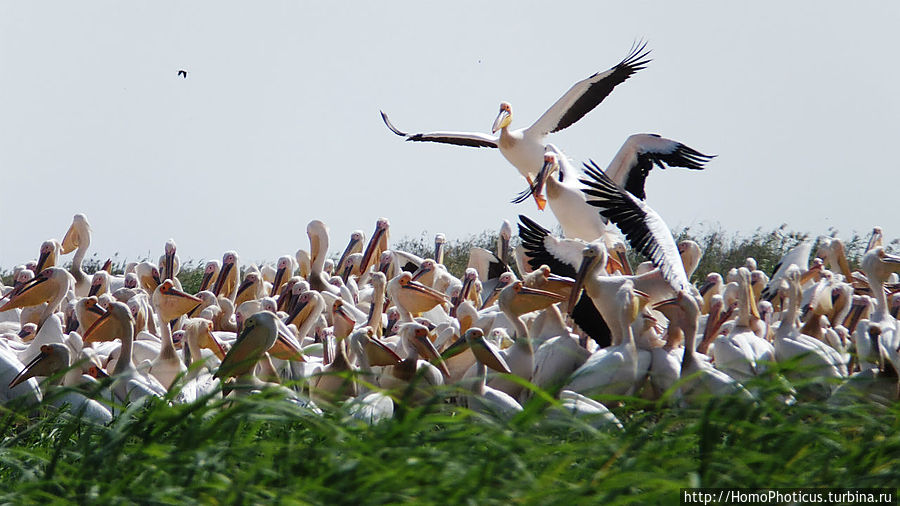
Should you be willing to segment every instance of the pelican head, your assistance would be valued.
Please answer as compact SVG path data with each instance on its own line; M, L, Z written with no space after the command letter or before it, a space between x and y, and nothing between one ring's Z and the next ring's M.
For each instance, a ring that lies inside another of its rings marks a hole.
M495 133L499 130L507 128L511 122L512 116L511 105L506 101L500 103L500 110L492 125L492 133Z
M587 245L582 251L582 262L576 275L575 285L572 289L568 302L568 308L570 315L574 308L577 302L586 277L595 267L600 266L604 268L607 260L607 252L603 246L595 242Z
M83 336L84 343L111 341L133 331L134 320L130 308L125 304L118 302L114 302L109 305L109 309L90 326Z
M35 376L50 376L58 372L65 370L69 365L69 350L63 343L52 343L40 346L40 353L17 375L13 379L9 385L9 389Z
M79 213L74 215L72 223L65 235L61 244L61 254L68 254L77 248L82 245L88 246L90 242L90 226L84 214Z

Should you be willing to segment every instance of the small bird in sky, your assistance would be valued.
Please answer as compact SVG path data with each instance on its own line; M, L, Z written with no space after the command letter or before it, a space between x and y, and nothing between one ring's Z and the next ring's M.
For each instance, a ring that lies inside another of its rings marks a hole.
M187 77L187 71L183 69L182 69L178 71L177 75L182 77L185 78Z

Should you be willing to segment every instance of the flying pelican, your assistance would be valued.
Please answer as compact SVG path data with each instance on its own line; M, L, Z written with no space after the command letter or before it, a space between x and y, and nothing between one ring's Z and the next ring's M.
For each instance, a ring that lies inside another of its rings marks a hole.
M586 187L577 178L582 174L569 164L568 157L552 144L548 144L545 149L543 166L537 175L533 186L525 190L514 202L520 202L533 193L541 194L545 186L551 209L563 228L565 237L582 239L589 242L601 237L605 238L607 246L610 246L610 234L606 227L606 219L598 216L596 210L586 204L585 194L581 190ZM647 176L655 164L664 170L668 166L702 170L713 156L702 154L678 142L652 134L636 134L629 137L616 155L606 172L612 181L642 201L646 198L644 184ZM557 178L551 177L556 172Z
M675 291L689 291L693 288L689 281L680 255L669 228L662 219L653 209L611 180L592 160L589 165L585 164L585 176L580 181L589 187L582 191L590 197L587 201L590 205L600 208L600 213L618 226L634 249L648 257L661 272L663 277Z
M409 141L429 141L475 147L499 148L501 153L532 186L533 179L540 169L544 152L545 138L548 134L562 130L576 122L602 102L616 86L628 79L631 75L645 67L650 60L646 58L650 51L645 49L647 43L636 43L625 58L612 68L595 74L575 84L536 121L530 127L511 131L509 127L512 120L512 108L508 102L501 102L499 113L493 123L491 135L479 133L455 132L438 132L409 134L399 130L391 124L386 114L382 112L382 119L391 131ZM544 202L535 195L535 199L540 209L544 209Z

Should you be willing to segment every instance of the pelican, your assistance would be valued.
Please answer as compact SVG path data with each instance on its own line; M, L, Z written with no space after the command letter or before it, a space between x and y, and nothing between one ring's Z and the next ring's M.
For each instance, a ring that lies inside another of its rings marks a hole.
M788 302L787 310L783 311L781 323L775 334L774 344L775 358L780 362L797 360L795 367L784 372L792 382L801 382L797 386L798 392L820 399L828 398L835 386L828 380L839 380L847 376L847 370L840 353L821 341L802 334L797 324L799 319L801 302L800 268L793 264L788 270L784 278L787 286L779 287Z
M175 288L171 279L166 279L152 295L152 302L161 320L161 330L162 336L160 352L158 357L152 361L149 372L167 389L171 387L177 376L185 372L186 368L177 355L173 341L169 322L173 322L199 304L202 300Z
M616 184L595 164L591 161L591 165L584 164L586 177L579 180L590 188L583 189L584 193L595 198L586 200L591 205L600 208L600 214L608 218L620 228L633 248L648 257L660 271L663 277L675 291L689 291L693 288L689 281L680 255L669 228L655 211L633 195Z
M217 279L221 266L220 262L217 260L210 260L205 265L200 287L198 291L199 292L210 290Z
M623 337L620 343L600 350L589 357L572 375L564 389L587 395L605 394L620 395L630 395L634 392L641 378L646 375L651 359L649 352L638 350L631 325L640 313L640 293L635 291L632 280L625 280L609 298L609 302L615 305L619 314L615 321L618 325L617 333Z
M519 235L522 241L522 246L528 253L529 258L528 262L534 270L546 265L556 275L574 279L577 275L577 271L582 261L582 251L586 245L581 239L560 239L555 237L546 229L524 215L519 215ZM609 346L612 341L609 327L601 314L591 301L590 297L586 294L574 300L574 306L569 306L568 312L577 326L601 347Z
M475 357L475 381L471 387L471 393L467 399L469 408L480 413L495 416L502 419L507 419L511 418L524 409L511 395L486 385L486 368L489 367L498 372L509 374L511 370L501 355L490 344L485 341L483 331L477 328L473 328L466 331L464 338Z
M685 338L683 355L680 371L681 383L680 391L685 401L692 402L704 397L737 394L745 398L753 398L735 379L725 373L713 367L706 361L699 358L694 350L694 344L700 311L695 299L685 291L679 291L674 298L656 305L657 309L661 309L665 306L674 306L680 314L668 311L666 313L675 317L683 330Z
M58 375L53 385L59 385L63 379L63 375L59 374L73 367L69 347L62 343L52 343L40 346L40 352L9 384L10 389L30 378L38 376L51 376ZM69 390L60 392L49 396L45 393L45 398L52 398L52 405L59 407L68 406L69 410L78 415L100 424L106 424L112 420L112 413L104 405L97 401L89 398L78 392Z
M602 102L616 86L628 79L631 75L645 67L650 60L646 58L650 51L645 49L647 43L636 43L623 60L608 70L596 73L574 85L528 128L513 130L508 129L512 119L512 106L507 102L501 102L499 112L492 126L492 134L457 132L440 132L408 134L399 130L391 124L386 114L382 112L382 119L391 131L409 141L437 142L475 147L499 148L501 153L532 186L533 179L540 169L545 145L544 139L548 134L562 130L576 122ZM535 200L541 210L546 204L535 195Z
M809 270L809 258L812 248L812 243L809 241L802 241L787 252L775 266L773 270L773 274L768 283L761 293L761 297L765 300L771 301L776 294L783 278L791 265L797 265L803 271Z
M322 292L327 291L334 294L339 295L339 292L329 282L330 277L324 272L324 265L326 260L329 243L328 229L322 221L318 220L312 220L307 226L307 233L310 243L310 250L311 256L310 271L308 279L311 289Z
M502 353L512 373L530 382L535 368L533 344L527 327L522 319L522 315L534 311L544 309L552 304L566 300L563 296L550 292L526 287L522 281L516 281L502 290L499 297L499 305L501 310L511 323L515 331L514 343ZM490 381L490 386L503 391L517 399L523 394L523 388L521 383L498 377Z
M57 267L48 267L40 272L25 284L0 308L0 313L16 308L22 308L36 306L46 303L38 318L38 326L42 325L47 318L56 311L69 289L74 283L72 276L64 269Z
M430 391L433 387L445 384L445 380L450 374L446 364L429 338L428 328L421 324L414 322L400 324L399 334L401 344L405 357L399 364L386 368L381 380L381 385L385 388L398 391L403 398L410 394L413 400L420 401L428 398L434 393ZM412 387L412 391L407 390Z
M878 340L881 353L893 366L896 371L900 371L900 328L898 328L898 321L889 314L886 295L884 291L884 284L891 273L900 272L900 256L892 255L885 252L883 247L876 247L864 255L860 265L868 280L875 302L875 308L869 319L870 325L880 326L880 333ZM900 397L900 380L898 380L897 396Z
M56 266L57 261L62 249L61 243L55 239L50 239L43 242L40 248L40 253L38 261L33 270L36 273L40 273L43 269Z
M220 271L214 287L212 291L217 297L221 295L228 299L233 303L236 295L239 284L240 274L238 255L235 251L227 251L223 256L221 271Z
M69 270L74 279L74 289L76 296L82 297L87 295L92 285L92 277L84 272L82 267L84 258L91 241L91 229L86 217L84 214L78 213L73 216L73 221L66 233L61 244L61 254L67 254L75 250Z
M132 353L134 341L134 321L127 305L119 302L114 302L109 305L109 310L88 329L84 336L84 343L90 343L100 341L111 341L116 338L121 339L120 358L111 374L115 378L111 389L119 401L124 403L151 395L161 396L165 394L166 390L156 379L139 373L134 365Z
M551 209L563 228L565 237L582 239L589 242L602 237L610 244L605 219L597 215L596 211L586 204L586 198L582 190L585 186L577 179L580 175L576 169L570 165L566 156L555 145L549 144L545 148L544 163L532 187L523 192L516 201L526 198L532 192L540 194L545 186ZM702 170L713 156L703 154L678 142L652 134L636 134L629 137L620 149L606 171L611 180L639 199L646 200L644 185L647 176L654 165L664 169L668 166ZM555 173L559 174L556 178L550 177Z
M177 282L177 275L180 271L180 260L176 252L176 245L174 239L168 239L165 244L164 249L164 254L159 257L158 265L161 267L161 279L170 279Z

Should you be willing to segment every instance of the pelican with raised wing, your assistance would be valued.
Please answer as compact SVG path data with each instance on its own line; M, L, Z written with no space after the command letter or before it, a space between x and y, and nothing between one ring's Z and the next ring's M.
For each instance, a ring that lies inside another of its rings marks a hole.
M391 131L409 141L437 142L464 146L498 148L505 158L518 169L531 185L542 164L546 135L565 129L576 122L602 102L615 87L646 66L649 61L645 43L639 42L634 45L628 55L616 65L605 71L596 73L574 85L528 128L509 130L512 119L512 106L507 102L501 102L499 112L492 125L492 134L442 131L411 134L401 131L392 125L386 114L382 112L382 119ZM539 208L543 210L545 203L535 196Z

